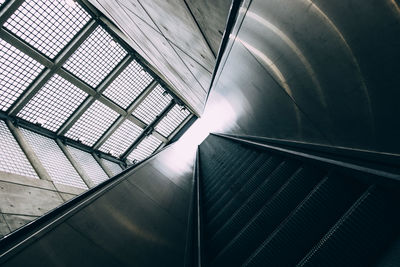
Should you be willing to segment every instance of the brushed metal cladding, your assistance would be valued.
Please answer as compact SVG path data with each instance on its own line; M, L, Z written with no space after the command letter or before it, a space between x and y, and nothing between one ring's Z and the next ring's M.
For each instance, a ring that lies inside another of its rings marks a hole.
M225 28L229 12L230 7L232 0L205 0L201 1L195 0L185 0L200 27L201 30L205 36L208 41L213 52L216 56L218 54L219 48Z
M184 259L187 222L191 185L193 178L193 167L195 151L185 153L177 151L174 145L167 148L139 167L125 174L125 178L83 207L32 243L10 259L3 266L119 266L182 266ZM173 160L175 164L170 164L169 160Z
M266 1L253 0L247 8L242 7L239 12L239 19L232 34L216 77L206 109L211 109L224 103L230 106L226 122L221 122L225 127L221 132L232 134L271 138L386 153L400 154L400 122L398 118L400 107L397 103L400 96L400 82L397 73L400 68L400 9L397 1L370 1L353 0L349 1L273 0Z
M130 40L129 44L158 71L165 80L173 89L178 96L182 97L195 112L202 114L211 80L211 74L214 69L216 52L222 37L220 32L224 30L229 8L228 1L217 1L217 3L208 2L190 3L183 0L175 0L169 1L159 0L143 1L139 0L131 1L88 0L92 4L113 21ZM210 24L206 25L206 9L213 15L209 18Z

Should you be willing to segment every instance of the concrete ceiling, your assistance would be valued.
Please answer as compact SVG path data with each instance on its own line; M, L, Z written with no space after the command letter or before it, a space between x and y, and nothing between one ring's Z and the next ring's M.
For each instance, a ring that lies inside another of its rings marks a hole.
M183 98L188 105L198 114L202 113L210 84L217 54L224 30L231 2L230 0L207 1L182 0L89 0L97 9L114 22L127 37L130 45L159 72L164 79L172 88L179 97Z

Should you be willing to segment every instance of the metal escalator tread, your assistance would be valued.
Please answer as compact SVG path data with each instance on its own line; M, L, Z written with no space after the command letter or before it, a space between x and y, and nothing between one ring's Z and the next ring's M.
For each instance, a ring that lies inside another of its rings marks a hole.
M264 162L266 162L269 157L267 154L260 154L257 158L252 161L248 166L244 168L243 172L239 173L238 177L233 178L235 181L228 186L230 187L225 188L223 194L209 207L208 214L210 218L213 218L218 212L230 199L241 187L245 182L250 177L261 167Z
M323 237L335 223L351 206L360 196L367 189L366 185L356 182L352 179L347 179L339 177L329 176L313 190L281 224L274 231L245 262L243 266L260 266L268 262L268 266L293 266L300 261L305 254Z
M231 216L224 219L225 223L212 235L208 235L207 239L209 242L209 250L216 255L222 248L225 245L245 226L249 219L253 217L272 196L277 191L282 187L298 168L299 164L296 162L285 160L276 168L254 192Z
M206 231L211 235L214 235L216 231L220 228L227 218L230 218L235 211L239 208L241 204L245 202L258 187L262 182L269 178L269 176L278 166L282 161L281 157L273 156L268 159L259 169L246 183L234 197L222 208L219 211L206 227Z
M378 188L374 187L362 195L359 199L348 211L330 230L321 240L300 262L297 266L372 266L379 255L396 236L398 232L398 225L400 221L398 209L399 197L393 194Z
M238 162L243 165L243 161L247 159L251 155L255 153L251 151L246 151L246 152L239 154L232 153L232 155L221 168L218 168L215 172L210 175L212 175L210 181L206 184L205 185L205 192L207 193L209 192L222 181L230 174L234 172L236 169L231 167L234 166Z
M288 179L286 183L282 185L280 189L272 195L272 196L254 216L243 218L244 221L232 222L240 225L240 228L235 235L223 238L224 242L212 242L210 244L210 258L213 266L218 266L243 263L251 254L265 239L290 213L309 193L313 188L321 179L323 175L318 172L314 172L314 168L305 168L301 167Z
M209 189L209 193L208 197L205 201L204 204L204 208L205 210L209 210L209 209L217 200L230 185L234 183L239 176L239 174L245 171L250 163L257 158L259 154L256 152L254 152L243 160L239 165L233 172L230 172L222 178L220 179L219 183L215 186Z

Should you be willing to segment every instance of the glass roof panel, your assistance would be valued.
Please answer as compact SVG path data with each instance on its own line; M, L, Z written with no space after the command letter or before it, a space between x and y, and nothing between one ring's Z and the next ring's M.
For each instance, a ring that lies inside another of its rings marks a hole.
M167 137L189 116L190 112L185 109L181 109L184 108L178 105L175 105L164 117L156 126L155 129L164 136Z
M129 120L125 120L111 136L107 140L100 148L99 150L117 157L121 155L136 139L141 133L144 130Z
M105 91L103 94L115 102L122 107L126 109L134 100L150 83L153 79L151 75L145 71L143 69L136 61L132 61L128 66L111 84Z
M122 172L123 170L120 166L120 165L116 163L105 159L101 159L102 163L112 172L113 176L114 176Z
M155 119L157 115L159 115L164 108L166 108L172 99L172 97L168 94L164 94L165 90L160 86L162 85L157 85L153 90L135 110L133 113L133 115L141 120L146 123L149 124Z
M152 135L149 135L143 140L141 142L131 153L127 158L131 161L134 162L139 162L147 158L156 151L156 149L160 146L162 142L158 139Z
M1 150L0 157L0 171L11 173L28 177L35 178L40 179L28 160L24 153L8 128L6 124L3 120L0 120L0 146Z
M13 33L50 58L54 58L71 40L83 27L91 18L87 12L79 4L69 5L63 0L52 1L44 0L26 0L14 13L6 22L4 26Z
M0 108L3 112L7 110L44 68L41 64L37 62L20 51L3 40L0 39Z
M90 153L81 150L71 146L67 146L68 149L76 161L80 164L84 171L94 183L96 185L108 179L109 178L102 168L101 167Z
M68 60L64 65L64 68L94 88L108 75L127 54L127 52L121 47L119 43L115 42L111 36L100 26L98 26Z
M96 100L83 114L78 120L71 128L66 134L66 136L76 140L80 140L85 145L92 146L119 116L117 112L114 111L105 105L100 102Z
M50 176L53 182L66 185L80 188L87 189L86 185L81 178L67 158L60 148L54 140L33 132L25 129L20 129L23 133L27 140L34 150L40 161L43 165L47 172Z
M87 96L87 94L75 86L56 74L55 74L26 105L17 115L33 123L39 123L43 127L53 131L57 130L73 112L84 100Z

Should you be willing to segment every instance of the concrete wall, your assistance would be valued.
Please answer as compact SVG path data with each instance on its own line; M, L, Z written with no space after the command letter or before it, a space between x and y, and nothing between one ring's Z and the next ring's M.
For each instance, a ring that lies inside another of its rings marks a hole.
M83 189L58 184L48 181L12 174L0 171L0 238L24 225L29 222L60 205L84 191Z

